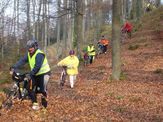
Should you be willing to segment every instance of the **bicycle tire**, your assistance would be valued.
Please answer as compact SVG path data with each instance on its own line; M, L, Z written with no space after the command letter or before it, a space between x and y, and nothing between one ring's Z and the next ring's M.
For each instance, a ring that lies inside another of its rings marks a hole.
M7 97L2 103L1 108L8 109L10 109L12 107L13 103L13 99L15 99L16 98L18 94L18 90L16 89L14 90L10 90L9 93L6 93L6 97Z
M60 82L60 87L63 87L65 83L66 79L66 74L67 76L66 71L66 70L67 69L63 68L61 73Z
M61 74L60 86L64 86L66 78L66 76L63 72L63 74Z

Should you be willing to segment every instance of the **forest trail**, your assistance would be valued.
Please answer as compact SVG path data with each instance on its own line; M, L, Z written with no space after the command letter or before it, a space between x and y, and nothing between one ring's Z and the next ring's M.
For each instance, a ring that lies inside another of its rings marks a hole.
M163 121L163 40L162 36L156 36L156 31L151 32L143 30L143 32L134 33L132 38L127 40L123 45L122 43L121 51L122 69L123 73L120 81L110 82L112 81L108 80L111 73L111 49L108 50L107 54L103 54L97 57L92 65L85 67L80 67L80 71L74 89L69 88L69 82L67 82L62 90L58 88L58 81L60 76L59 69L55 69L50 80L49 86L49 94L48 98L49 104L47 109L45 112L44 110L34 111L31 109L30 102L26 100L22 102L16 100L11 110L8 111L4 110L0 110L0 120L3 120L3 122L8 122L12 121L17 122L25 122L29 121L42 122L53 122L57 121L74 122L98 122L117 121L128 122L132 121L155 122L159 122Z

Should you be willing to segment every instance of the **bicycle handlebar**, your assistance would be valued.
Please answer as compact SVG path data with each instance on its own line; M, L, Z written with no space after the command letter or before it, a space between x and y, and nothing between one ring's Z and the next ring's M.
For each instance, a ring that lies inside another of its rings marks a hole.
M21 74L17 72L13 71L12 75L12 79L17 82L21 82L25 80L26 76L27 73Z

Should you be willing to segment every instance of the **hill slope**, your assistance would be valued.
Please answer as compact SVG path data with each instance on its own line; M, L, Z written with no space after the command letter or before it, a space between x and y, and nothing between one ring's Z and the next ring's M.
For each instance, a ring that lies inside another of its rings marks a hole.
M50 122L57 121L74 121L85 122L94 121L98 122L113 121L121 121L128 122L132 121L155 122L159 122L163 121L163 54L163 39L157 36L156 30L148 31L146 26L133 35L132 39L128 40L122 45L121 58L123 63L122 68L123 74L122 79L124 80L117 82L110 82L107 80L111 73L111 54L110 49L107 54L103 54L96 58L95 62L87 67L81 67L79 76L74 89L70 89L68 81L62 90L58 88L58 84L59 74L58 76L59 69L55 69L51 78L49 86L49 105L46 112L42 110L36 111L31 110L30 103L29 101L22 101L24 102L17 101L16 102L10 111L0 110L0 119L5 122L12 121L46 121Z

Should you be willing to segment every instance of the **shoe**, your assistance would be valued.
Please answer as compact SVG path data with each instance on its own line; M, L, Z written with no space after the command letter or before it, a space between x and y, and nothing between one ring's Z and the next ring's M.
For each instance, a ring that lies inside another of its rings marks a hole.
M34 110L39 110L40 108L38 104L39 103L34 102L32 108Z
M42 105L45 109L47 106L47 101L45 97L42 97L41 100Z
M69 87L72 89L75 87L71 86Z

